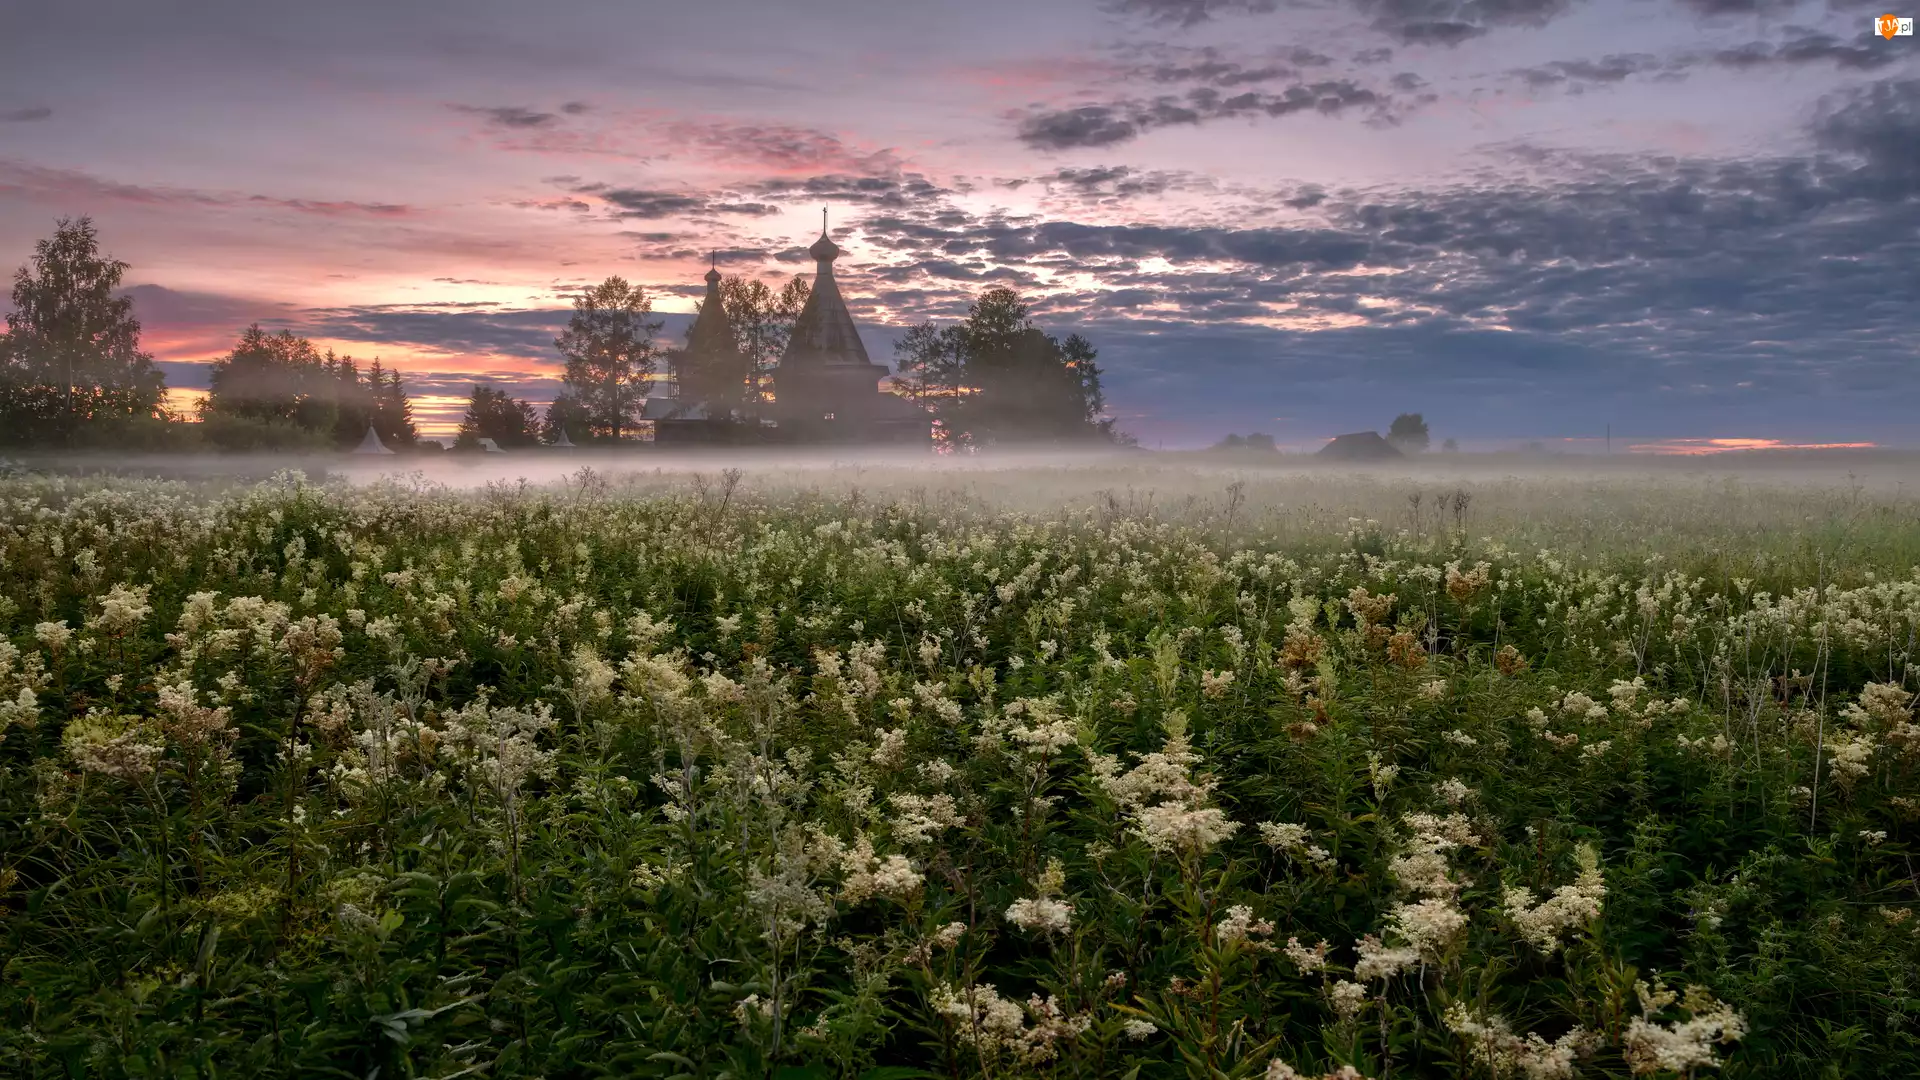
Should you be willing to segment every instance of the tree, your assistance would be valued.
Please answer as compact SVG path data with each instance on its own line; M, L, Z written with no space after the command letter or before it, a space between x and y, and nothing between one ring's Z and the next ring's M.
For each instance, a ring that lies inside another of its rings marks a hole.
M653 336L664 326L663 321L649 320L651 301L642 288L615 276L577 296L568 328L554 343L566 360L564 379L568 392L584 410L591 433L617 441L636 421L660 352Z
M215 416L267 424L277 423L308 431L333 431L338 415L334 385L338 380L338 371L328 372L323 358L309 340L285 330L269 334L255 323L242 332L233 350L213 362L209 374L209 392L200 404L203 419Z
M370 425L388 447L414 447L418 440L403 379L375 359L363 376L352 357L319 352L310 341L285 330L270 334L254 324L242 332L233 350L212 362L209 392L199 407L206 437L216 445L234 449L349 447L358 443Z
M368 380L372 398L371 424L382 441L390 447L412 448L418 444L418 432L412 416L410 398L406 391L404 379L398 370L382 370L380 361L377 357L369 369Z
M1003 441L1094 437L1117 441L1111 420L1102 418L1104 399L1096 348L1077 334L1060 341L1039 330L1028 316L1028 308L1014 291L1001 287L986 290L974 301L965 322L941 329L930 323L912 328L896 346L897 385L907 397L930 404L946 437L968 446Z
M1229 434L1213 448L1219 450L1243 450L1269 452L1276 451L1275 441L1270 434L1260 433L1252 433L1245 436Z
M720 286L724 306L734 333L736 345L749 366L748 381L743 397L749 405L766 401L771 376L786 348L792 329L810 294L810 283L807 275L795 274L777 293L762 281L733 277L723 279Z
M362 378L356 361L350 356L336 356L330 349L322 359L322 368L335 411L332 440L336 446L352 446L358 444L371 422L374 412L374 400L371 388Z
M481 438L490 438L501 448L521 447L534 444L541 424L532 404L513 398L506 392L484 384L475 384L472 389L469 404L455 443L456 449L477 447Z
M550 445L559 442L564 431L568 441L577 445L591 439L590 428L585 411L578 401L570 394L562 392L549 405L545 411L541 428L541 439Z
M895 344L895 374L891 381L895 392L917 403L930 406L940 405L961 393L966 361L966 334L960 326L938 327L929 322L911 327Z
M1428 428L1420 413L1402 413L1394 419L1385 438L1397 448L1407 453L1418 453L1427 449L1430 441Z
M15 276L6 334L0 338L0 430L9 441L71 443L85 427L109 421L124 423L162 416L166 382L150 356L139 348L140 323L132 316L132 298L117 295L128 264L99 255L97 235L90 218L58 220L54 237L36 243L32 267L21 266Z
M1457 441L1452 438L1447 438L1442 445L1442 452L1455 453L1459 451L1459 447Z

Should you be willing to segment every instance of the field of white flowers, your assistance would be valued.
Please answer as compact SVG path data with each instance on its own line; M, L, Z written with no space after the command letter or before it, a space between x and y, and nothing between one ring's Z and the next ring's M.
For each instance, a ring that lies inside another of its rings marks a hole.
M416 480L216 482L26 476L0 481L0 1071L7 1077L661 1077L900 1080L918 1077L1777 1077L1920 1076L1919 726L1920 494L1896 481L1708 476L1391 477L1089 464L1016 469L596 474L458 488Z

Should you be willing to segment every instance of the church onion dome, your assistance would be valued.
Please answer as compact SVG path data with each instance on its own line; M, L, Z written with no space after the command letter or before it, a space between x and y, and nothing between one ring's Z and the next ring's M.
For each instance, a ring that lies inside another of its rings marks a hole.
M687 335L687 349L694 353L732 357L737 351L733 333L725 307L720 285L723 276L717 271L717 263L705 276L707 287L705 297L698 314Z
M817 262L829 262L835 259L840 255L841 251L824 232L808 249L809 255Z

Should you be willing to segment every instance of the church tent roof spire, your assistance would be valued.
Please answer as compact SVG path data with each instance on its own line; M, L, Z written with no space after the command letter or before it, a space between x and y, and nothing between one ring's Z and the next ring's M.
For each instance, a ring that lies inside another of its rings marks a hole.
M784 368L815 366L872 365L835 280L833 264L842 251L827 235L826 209L824 207L822 235L807 251L816 262L816 275L807 300L792 330L780 365Z

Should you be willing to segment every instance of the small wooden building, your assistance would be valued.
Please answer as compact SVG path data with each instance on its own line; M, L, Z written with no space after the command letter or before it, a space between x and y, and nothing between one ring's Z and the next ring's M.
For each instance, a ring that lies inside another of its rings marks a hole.
M1319 450L1316 456L1343 461L1377 461L1403 458L1403 453L1375 431L1339 434Z

